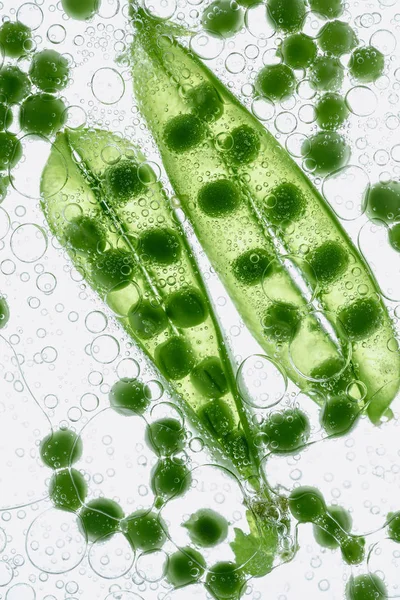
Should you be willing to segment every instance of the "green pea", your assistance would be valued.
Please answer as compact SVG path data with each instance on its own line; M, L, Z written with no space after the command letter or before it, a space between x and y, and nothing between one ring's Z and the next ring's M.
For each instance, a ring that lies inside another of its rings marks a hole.
M186 288L175 292L169 295L166 300L166 312L168 316L177 327L184 328L189 328L199 325L205 321L208 315L208 308L202 294L194 288Z
M120 521L125 517L122 509L117 502L106 498L98 498L87 503L81 510L80 515L84 530L89 541L93 542L99 539L103 540L110 537L118 531L120 525Z
M83 447L81 438L75 433L68 429L60 429L52 433L42 440L40 447L40 453L42 461L49 467L53 469L65 468L78 461L82 454Z
M182 495L187 491L191 484L191 474L187 467L181 459L173 458L175 459L165 458L158 462L152 474L151 486L154 494L165 499L167 499Z
M389 236L389 242L391 246L395 251L400 252L400 223L399 223L390 228L388 236Z
M174 336L157 347L155 351L155 361L162 374L168 379L174 380L180 380L187 376L193 368L195 364L195 358L192 349L186 340L177 336Z
M263 432L268 436L268 446L272 453L290 453L295 451L302 447L308 440L310 433L310 425L307 415L299 409L288 409L284 411L279 411L271 413L262 427Z
M1 296L0 297L0 330L4 328L7 324L9 320L10 315L9 306L5 298Z
M240 203L241 197L240 191L234 183L226 179L222 179L205 184L198 193L198 203L201 210L208 216L214 218L221 218L231 214L236 211Z
M248 466L250 463L250 459L249 446L246 438L244 434L240 431L232 431L224 436L221 442L224 449L227 454L239 465L244 466Z
M296 334L298 330L301 318L295 306L289 303L279 302L271 305L267 310L264 316L262 323L264 327L264 332L266 336L278 341L287 342L291 340Z
M301 523L310 523L314 522L325 515L326 511L326 507L324 499L321 493L318 489L311 487L303 486L297 488L291 492L288 501L290 510L295 519Z
M387 529L388 531L388 537L396 543L400 543L400 511L392 513L389 513L387 517L388 525Z
M331 283L341 276L347 268L349 260L348 255L345 249L340 243L333 241L326 241L319 246L312 252L308 258L308 260L318 280L322 284L327 284Z
M19 67L11 65L7 65L0 70L0 98L8 104L11 105L19 103L30 93L31 88L31 84L27 74L22 71Z
M100 5L100 0L61 0L62 7L66 14L70 17L77 20L85 20L90 19L93 15L97 13Z
M168 456L180 451L184 448L185 442L185 432L181 424L177 419L171 418L162 418L148 425L146 429L146 434L145 438L148 445L153 452L160 456Z
M33 48L33 43L31 30L27 26L20 22L14 22L6 21L0 28L0 43L3 48L5 56L12 58L19 58L28 53Z
M185 586L194 583L203 576L206 566L205 558L197 551L189 547L185 547L172 554L169 558L167 570L166 574L166 578L175 588Z
M1 102L0 103L0 131L5 130L3 129L8 129L12 123L13 119L13 116L12 111L9 106Z
M249 250L239 256L232 264L232 270L235 277L241 284L248 286L256 285L262 281L265 272L272 259L272 258L263 248L256 248Z
M350 565L357 565L361 563L365 558L365 538L361 536L349 536L341 543L341 551L342 557L345 562Z
M201 120L212 122L218 120L222 115L224 111L224 106L223 101L216 88L210 83L206 82L191 89L188 94L188 99L196 114Z
M285 226L299 219L304 212L306 204L304 196L300 189L295 185L291 183L282 183L271 190L266 202L266 216L271 223L276 226Z
M273 65L267 65L259 72L255 82L255 88L257 92L273 101L281 101L289 97L294 93L296 85L296 78L291 68L284 64L277 64Z
M339 436L344 435L350 431L355 424L360 414L360 409L356 401L350 399L345 395L338 395L327 399L321 411L320 417L321 423L328 435L333 436Z
M350 149L344 137L333 131L324 131L316 134L307 139L303 143L301 150L305 160L305 164L308 169L318 175L325 175L337 170L346 164L350 157Z
M215 564L209 571L206 580L206 587L211 594L216 600L237 599L241 597L244 591L245 575L242 569L232 562L226 561Z
M310 66L314 61L317 55L317 46L314 40L304 33L295 33L285 38L281 44L280 49L284 62L293 69L304 69Z
M92 277L95 283L106 290L112 289L116 291L122 289L128 285L132 278L136 264L134 258L130 251L115 249L109 249L97 257L92 269Z
M73 248L82 252L92 253L104 251L106 244L106 234L102 225L96 220L87 216L81 215L81 216L74 218L66 227L64 231L65 242Z
M80 508L86 497L87 493L87 484L82 474L75 469L64 469L54 473L50 481L49 490L49 496L55 507L62 510L75 512Z
M254 161L258 157L261 146L260 138L257 132L251 127L247 125L241 125L230 132L230 133L225 144L226 152L229 162L236 166L248 164Z
M340 311L339 318L344 327L346 332L351 340L356 341L364 339L372 335L380 327L382 320L382 309L378 300L371 298L367 298L357 300Z
M0 170L4 171L14 167L18 163L22 156L22 147L21 143L14 134L7 132L0 132Z
M384 183L378 182L369 188L367 198L367 213L370 219L378 218L388 224L393 222L400 221L400 182L396 181L390 181Z
M127 378L121 378L111 388L109 395L110 406L119 414L127 416L143 414L151 401L146 396L145 387L143 383L135 379Z
M299 31L301 29L306 13L306 5L304 0L268 0L267 5L267 16L277 31L282 31L286 33L291 33Z
M134 305L130 310L128 314L128 318L130 325L136 336L137 336L141 339L147 340L159 334L166 329L168 322L167 317L162 307L147 300L141 300L138 306Z
M360 47L353 51L349 63L349 70L351 75L359 82L368 83L376 81L383 73L385 65L384 55L377 49L372 46L368 46L364 47Z
M242 10L236 3L232 3L231 0L215 0L203 11L202 20L203 28L210 34L219 38L229 38L236 34L242 27L244 23L244 15Z
M154 512L143 509L135 512L128 516L121 524L121 528L131 545L135 549L139 549L145 552L156 550L161 548L165 543L167 538L166 535L167 527L163 520Z
M210 398L218 398L224 395L229 391L229 387L223 367L219 358L217 357L207 357L195 366L190 375L192 384L201 395Z
M338 57L351 52L358 43L357 37L351 26L343 21L335 20L324 25L320 31L317 38L320 47L323 51Z
M165 228L155 228L148 230L142 234L139 240L140 244L140 252L142 257L157 264L164 265L169 265L179 261L181 254L181 245L177 234L172 230Z
M35 54L32 58L29 74L33 83L44 92L54 93L65 88L68 82L69 76L69 67L67 59L55 50L47 49Z
M124 204L141 193L145 190L145 186L139 175L139 166L135 161L129 160L120 160L117 164L108 167L105 173L105 181L106 189L110 197L112 203L120 205Z
M316 116L316 121L321 129L335 130L341 126L346 120L348 118L349 112L343 97L336 93L330 93L328 92L321 97L317 102L315 106Z
M316 13L321 17L327 19L331 19L339 17L343 12L344 6L343 0L309 0L309 4L312 11Z
M383 600L388 598L387 590L385 585L381 579L377 575L369 573L356 576L357 577L351 576L346 586L346 600Z
M213 432L214 435L218 438L226 436L234 427L234 418L232 410L226 401L217 398L207 403L201 410L201 417L206 427Z
M322 380L330 379L335 377L335 375L341 373L337 376L343 377L345 380L347 375L346 373L342 373L344 365L344 359L337 357L332 357L325 360L312 370L310 375L313 379ZM349 381L345 381L344 386L340 391L345 391L348 385Z
M340 506L329 506L327 509L327 514L333 521L328 519L324 528L314 524L313 529L314 536L318 544L325 548L334 549L338 548L339 544L334 535L335 530L339 524L343 531L348 532L351 530L352 520L350 513Z
M316 90L323 91L336 91L341 87L344 76L344 68L338 58L327 56L321 56L316 58L310 69L309 77L311 86Z
M64 103L61 99L46 93L38 93L30 96L22 103L20 113L20 125L22 129L31 134L39 134L45 136L51 136L61 129L65 122L66 118L66 107Z
M206 548L214 547L222 542L227 538L229 523L223 516L211 509L200 509L195 513L190 516L190 518L182 524L188 531L191 541L198 546Z
M0 174L0 204L6 197L7 193L9 184L10 184L10 179L8 176Z
M197 116L190 114L182 114L171 119L165 127L164 134L164 139L166 144L171 151L178 153L184 153L196 147L204 140L206 132L205 128L202 122Z

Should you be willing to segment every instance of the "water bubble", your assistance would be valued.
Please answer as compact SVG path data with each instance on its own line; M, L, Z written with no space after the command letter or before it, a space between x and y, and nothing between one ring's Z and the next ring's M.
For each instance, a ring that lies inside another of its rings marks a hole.
M7 235L10 228L10 219L8 214L4 208L0 207L0 240L4 238Z
M98 16L104 19L110 19L114 17L118 12L120 8L120 4L119 0L102 0L100 4L99 8L97 12Z
M396 48L396 37L390 31L386 30L377 30L371 37L370 41L370 45L374 47L381 52L384 56L389 56L393 54Z
M247 10L245 16L245 24L248 31L251 35L258 39L266 40L274 36L276 32L275 30L267 18L267 12L264 4L260 4Z
M102 538L92 544L88 557L90 566L96 574L105 579L116 579L126 574L131 568L133 564L135 555L126 537L121 533L117 533L111 537Z
M36 593L32 586L26 583L19 583L12 586L7 592L6 596L6 600L35 600L36 596Z
M3 587L7 585L12 581L14 574L14 572L12 568L9 563L8 563L1 559L0 564L0 587Z
M304 147L304 144L307 139L306 135L299 133L294 133L286 139L285 145L287 150L293 157L300 158L303 156L302 148Z
M243 55L237 52L233 52L227 56L225 63L226 68L229 73L236 74L241 73L244 69L246 65L245 59Z
M117 366L116 371L117 375L120 379L125 378L135 379L139 376L140 372L140 367L137 361L131 358L125 358L120 361Z
M82 107L77 105L73 105L66 108L64 115L65 121L65 125L71 129L77 129L83 127L86 123L87 117L85 109Z
M80 402L80 404L83 410L87 412L92 412L98 408L99 404L99 398L94 394L90 393L86 393L81 397Z
M16 16L18 21L22 23L28 27L33 31L39 28L43 21L43 13L41 9L37 4L28 2L28 3L23 4L18 8Z
M287 388L287 381L286 374L281 370L281 366L267 356L261 355L252 355L243 361L238 370L236 378L239 392L244 401L252 407L265 409L274 406L282 400Z
M36 284L39 290L45 294L49 295L55 290L57 283L56 277L51 273L42 273L37 277Z
M86 316L85 321L85 325L89 332L94 333L101 333L107 327L108 321L106 316L103 312L99 311L92 311Z
M323 195L339 218L350 221L355 220L364 213L365 207L365 197L369 184L369 178L365 170L357 166L352 165L348 165L325 178L322 189Z
M3 528L0 528L0 552L3 552L7 544L7 537L6 533Z
M99 336L94 339L91 345L90 349L92 357L98 362L104 364L109 364L113 362L118 356L120 351L119 343L113 336L104 334Z
M275 113L275 104L266 97L255 98L252 104L251 109L253 113L259 120L264 121L269 121L274 117Z
M124 94L125 90L125 83L120 73L115 69L108 67L102 67L96 71L91 80L91 86L93 94L100 103L107 105L112 105L118 102Z
M209 36L206 32L202 32L191 37L190 42L190 47L192 51L204 60L212 60L218 57L222 52L224 48L225 42L223 38L217 38L213 36Z
M363 117L372 115L376 110L378 102L376 95L371 88L364 86L355 86L349 90L345 98L347 106L352 113L358 116L362 116Z
M289 134L296 130L297 124L297 120L294 114L287 111L285 111L278 114L275 120L275 126L278 132L285 134Z
M127 590L118 590L112 592L106 596L107 597L103 600L143 600L143 597L138 595L137 594Z

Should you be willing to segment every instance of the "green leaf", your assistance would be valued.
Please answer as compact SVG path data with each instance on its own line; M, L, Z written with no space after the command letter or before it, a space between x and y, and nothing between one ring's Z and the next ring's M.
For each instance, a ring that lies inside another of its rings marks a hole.
M267 574L271 570L277 549L278 538L276 530L272 528L265 528L261 537L252 533L246 534L238 528L234 528L235 534L235 540L230 544L235 556L237 564L242 567L247 574L254 577L261 577Z

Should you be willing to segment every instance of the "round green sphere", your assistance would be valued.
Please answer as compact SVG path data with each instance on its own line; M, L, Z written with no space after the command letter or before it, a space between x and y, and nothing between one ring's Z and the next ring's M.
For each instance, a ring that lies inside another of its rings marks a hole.
M265 214L270 223L278 227L283 227L298 220L303 214L306 206L306 202L302 191L295 185L291 183L282 183L272 189L266 201L266 207Z
M120 378L111 388L109 395L110 406L118 413L125 416L139 415L143 414L151 401L146 396L144 384L136 379L126 378Z
M135 304L130 310L128 314L129 323L135 335L141 339L146 340L151 339L165 330L168 325L168 320L164 309L159 305L147 300L141 300L138 305Z
M81 438L74 432L68 429L60 429L53 432L43 439L40 446L40 453L42 461L50 468L55 469L65 468L78 461L82 455L83 447Z
M329 436L341 436L346 434L352 429L360 415L360 409L357 403L344 395L340 395L331 397L326 400L320 414L320 420L323 427Z
M267 0L267 15L270 22L277 31L281 31L285 33L291 33L299 31L301 29L307 10L306 4L304 0Z
M12 111L9 106L4 103L0 102L0 131L3 131L4 129L8 129L12 123L13 119L13 116Z
M128 516L121 524L121 528L131 545L135 549L139 549L145 552L152 551L159 549L164 545L167 539L166 533L167 527L159 515L149 510L141 509Z
M313 63L317 55L317 46L314 40L304 33L295 33L285 38L280 47L281 54L286 65L293 69L305 69Z
M337 57L350 53L354 49L358 42L355 32L349 24L339 20L335 20L324 25L317 36L318 43L323 52L325 52Z
M8 303L4 297L0 297L0 330L4 328L7 324L9 320L10 314Z
M105 173L105 184L107 192L113 205L115 204L119 205L124 204L137 196L145 190L145 186L139 175L139 165L134 161L126 159L120 161L115 165L108 167Z
M342 126L348 117L349 113L346 103L343 97L336 93L331 93L327 92L317 102L315 106L316 118L317 123L321 129L330 130L335 130Z
M49 496L55 507L62 510L76 512L82 505L85 500L87 493L87 484L82 474L75 469L64 469L54 473L50 481L49 490Z
M349 260L348 253L340 243L330 240L323 243L312 251L308 257L308 260L319 283L323 285L332 283L342 275L347 268Z
M263 248L255 248L242 253L232 264L232 269L235 279L243 285L248 286L252 286L261 283L265 272L272 259L272 258Z
M389 513L387 519L389 522L387 528L388 533L388 537L396 543L400 543L400 511L393 513Z
M219 358L210 356L204 359L194 367L190 375L192 384L201 395L207 398L218 398L226 394L229 389L225 373L223 367Z
M326 175L333 172L346 165L350 157L350 149L344 137L337 133L332 131L323 131L312 136L305 141L302 146L302 153L305 158L305 165L308 170L318 175Z
M289 303L280 302L271 304L267 310L262 321L265 335L269 338L279 342L290 342L296 334L299 327L301 318L297 309L295 306Z
M125 517L122 509L117 502L106 498L98 498L87 503L81 510L80 515L83 527L89 541L94 542L100 539L104 540L108 538L118 531L120 525L120 521Z
M349 70L351 75L359 82L364 83L368 83L376 81L383 73L385 66L385 62L384 55L377 49L371 46L364 47L360 47L353 51L349 63Z
M102 225L95 219L82 215L71 220L65 228L64 232L64 236L66 244L76 250L86 253L90 253L103 252L106 245L106 234Z
M166 458L159 461L152 472L151 486L154 494L159 497L166 499L183 495L187 491L191 484L191 476L189 470L182 460L177 458L174 459Z
M97 285L106 290L112 289L115 291L122 289L128 285L132 279L136 264L135 259L131 252L125 250L113 249L107 250L97 257L92 267L92 278Z
M219 38L228 38L234 36L242 27L244 23L244 15L243 11L238 5L238 4L229 0L214 0L204 11L202 17L202 23L203 27L209 34Z
M162 374L168 379L175 381L185 378L191 371L195 365L195 358L192 350L188 342L183 338L175 336L157 346L155 353L155 361Z
M263 432L267 435L268 441L268 446L271 452L279 454L290 453L295 452L307 442L310 434L310 424L307 415L301 409L296 408L271 413L262 427Z
M228 534L229 523L223 516L211 509L199 509L196 513L192 514L188 520L183 525L188 531L189 536L191 540L195 545L206 548L214 547L224 541Z
M198 204L203 213L212 218L222 218L230 215L236 211L240 204L241 198L240 190L234 183L226 179L222 179L205 184L200 190L198 196Z
M237 600L242 595L245 581L245 575L242 569L232 562L226 561L215 564L209 571L206 580L206 586L213 597L217 600Z
M185 445L185 431L181 422L173 418L162 418L148 425L146 429L146 434L145 436L146 442L152 451L159 456L169 456L182 450Z
M0 43L3 48L5 56L17 59L30 52L33 46L33 43L31 31L27 26L20 22L14 22L6 21L0 28Z
M235 166L244 165L254 162L259 154L261 146L260 138L258 132L248 125L241 125L230 132L225 143L226 153L229 162Z
M30 96L22 103L20 113L20 125L23 130L31 134L39 134L45 136L51 136L61 129L65 122L66 118L66 107L64 103L61 99L46 93L38 93Z
M0 204L6 197L7 193L9 184L10 184L10 178L6 175L0 174Z
M207 82L199 85L191 89L188 93L188 99L197 117L204 121L213 122L219 119L222 115L224 111L224 106L222 98L215 87Z
M139 252L144 259L157 264L166 266L175 263L180 260L181 252L181 245L178 235L172 230L165 228L155 228L153 229L149 229L142 234L139 239Z
M382 322L383 315L381 306L377 299L373 298L361 298L341 310L338 316L349 338L354 341L362 340L372 335L378 329Z
M21 143L14 134L7 132L0 132L0 170L5 171L14 167L18 163L22 156L22 147Z
M180 154L191 150L199 145L204 140L206 133L204 125L197 115L189 114L182 114L173 118L166 124L164 132L164 140L170 151Z
M342 530L346 532L350 531L352 524L352 519L350 513L340 506L329 506L327 509L327 514L330 518L326 522L324 528L314 524L313 529L314 536L318 544L324 548L335 549L339 547L339 543L334 536L334 532L338 524Z
M77 20L85 20L89 19L96 14L99 8L100 4L100 0L61 0L62 7L65 13L71 18Z
M257 92L273 101L281 101L289 97L294 93L296 85L296 78L291 68L283 63L281 64L267 65L261 69L256 79L255 86Z
M342 86L344 75L344 68L338 58L329 56L318 56L315 60L311 67L310 66L309 77L311 86L316 90L321 91L337 91Z
M0 71L0 99L9 105L17 104L27 97L31 89L31 84L27 74L22 71L19 67L12 65L5 65Z
M390 182L377 183L369 188L367 196L367 213L370 219L379 219L388 224L395 222L400 221L400 182L396 181L388 181Z
M397 223L397 224L390 228L388 236L389 236L389 242L391 246L395 251L400 252L400 223Z
M351 577L346 586L346 600L384 600L388 598L387 588L381 579L377 575L369 573Z
M185 586L194 583L201 578L206 568L206 562L203 556L197 551L189 547L185 547L170 555L166 575L166 580L176 588Z
M233 430L235 423L234 416L231 408L225 400L218 398L216 398L207 403L201 410L200 417L207 429L213 433L218 438L222 438L228 435L229 432Z
M67 86L69 77L69 67L67 59L55 50L47 49L35 54L32 58L29 74L32 81L36 86L44 92L50 93L54 93L63 89Z
M326 511L326 505L323 497L321 493L318 489L311 487L303 486L297 488L292 491L289 497L289 508L294 518L301 523L310 523L314 522L325 515Z
M207 304L203 295L200 291L194 288L185 288L172 293L168 296L165 302L166 309L166 313L171 320L177 327L184 328L189 328L197 326L203 323L208 318L208 309Z

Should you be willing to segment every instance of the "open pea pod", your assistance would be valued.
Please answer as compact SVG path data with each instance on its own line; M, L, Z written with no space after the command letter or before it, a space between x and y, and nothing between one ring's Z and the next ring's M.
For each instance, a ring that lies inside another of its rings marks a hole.
M184 210L212 264L221 277L245 322L265 351L285 368L289 376L305 391L316 390L325 398L342 396L355 388L361 407L368 403L368 415L373 422L378 422L397 393L400 370L400 355L389 350L388 342L394 335L391 321L371 272L323 198L288 154L274 138L193 53L181 45L174 36L181 32L173 25L151 17L133 1L131 9L137 33L131 48L131 65L135 94L140 108L157 142L167 173ZM294 264L294 269L283 269L286 263ZM312 307L316 300L318 309Z
M43 173L41 182L42 206L51 230L70 255L76 268L81 270L93 289L97 291L117 316L128 333L153 361L186 404L186 409L194 415L213 441L210 446L220 447L243 477L259 483L259 458L253 445L248 413L236 390L235 381L221 334L193 256L161 185L144 157L126 140L104 130L66 130L58 135ZM58 192L58 182L66 179L66 185Z

